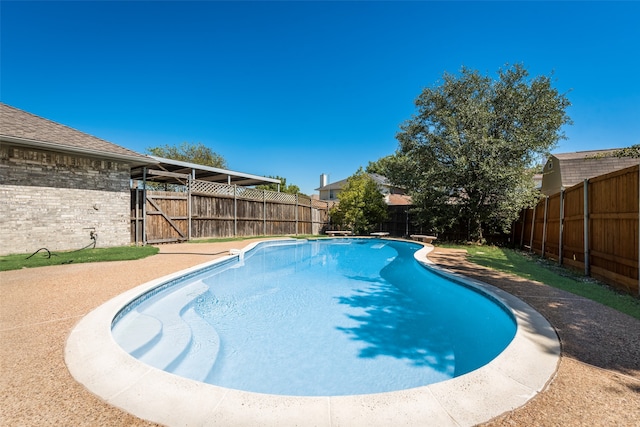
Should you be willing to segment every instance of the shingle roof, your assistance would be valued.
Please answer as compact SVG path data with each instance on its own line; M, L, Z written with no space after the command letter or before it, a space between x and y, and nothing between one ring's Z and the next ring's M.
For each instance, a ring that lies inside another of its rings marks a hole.
M0 138L33 143L43 143L49 146L53 145L61 149L65 148L72 151L89 151L107 156L112 155L119 157L127 157L139 160L146 163L150 160L143 155L107 141L24 111L0 102Z
M595 150L581 151L575 152L563 153L551 154L560 160L590 159L599 158L611 155L618 150L614 148L615 149Z
M411 196L407 195L391 194L389 194L385 196L385 200L388 205L393 206L408 206L412 205L412 200Z
M609 150L587 151L571 153L562 153L552 155L559 160L563 187L568 188L581 182L585 179L591 178L636 165L640 160L636 158L624 157L617 157L613 155L618 149L613 149Z

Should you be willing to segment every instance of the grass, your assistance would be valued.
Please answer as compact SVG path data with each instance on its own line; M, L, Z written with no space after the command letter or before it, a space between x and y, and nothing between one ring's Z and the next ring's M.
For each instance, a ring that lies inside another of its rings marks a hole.
M437 246L466 250L469 255L468 260L474 263L500 271L510 273L528 279L538 281L553 287L567 291L603 304L640 320L640 300L632 296L620 293L593 279L579 275L554 263L540 257L524 252L506 248L491 246L452 245L442 244Z
M73 251L49 252L45 249L42 249L38 252L34 254L13 254L4 256L0 256L0 271L17 270L17 269L76 263L82 263L127 260L134 260L144 258L158 253L159 249L153 246L133 247L135 246L128 246L124 247L91 249L85 249ZM237 241L260 238L289 237L298 238L319 238L316 236L296 235L298 236L260 236L229 238L204 239L191 241L191 243L209 243Z
M140 247L129 246L125 247L104 248L92 249L84 249L75 251L57 252L49 252L45 249L33 254L16 254L0 256L0 271L14 270L18 269L75 263L102 262L107 261L134 260L144 258L158 253L159 249L152 246L146 246Z

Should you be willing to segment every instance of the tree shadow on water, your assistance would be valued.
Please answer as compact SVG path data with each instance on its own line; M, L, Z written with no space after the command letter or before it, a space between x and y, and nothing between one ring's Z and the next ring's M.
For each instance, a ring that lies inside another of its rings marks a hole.
M405 360L416 366L428 366L437 371L453 374L454 368L454 350L447 333L435 318L436 314L430 307L419 304L396 286L384 280L361 277L350 277L353 279L368 282L368 286L352 295L337 298L340 303L355 308L359 314L347 314L350 319L356 323L352 327L336 327L364 346L358 355L363 358L375 358L379 356L386 356Z

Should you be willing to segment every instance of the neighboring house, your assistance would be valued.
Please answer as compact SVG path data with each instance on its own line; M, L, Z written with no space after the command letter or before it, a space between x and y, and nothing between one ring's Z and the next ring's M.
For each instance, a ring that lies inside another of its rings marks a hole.
M100 247L129 245L131 241L130 217L131 213L130 178L132 168L158 163L140 154L98 138L7 105L0 102L0 215L3 235L0 239L0 254L17 253L32 253L41 248L52 250L79 249L92 243L91 236L97 235L97 241Z
M558 193L562 190L573 186L589 178L591 178L636 165L640 162L640 159L627 157L617 157L613 154L619 149L610 149L608 150L600 150L553 154L549 158L543 169L542 187L541 188L542 193L548 196Z
M536 189L541 190L542 186L543 176L543 174L539 173L533 176L534 185Z
M405 195L405 191L399 187L393 186L387 178L381 175L373 173L366 173L377 185L381 193L385 196L385 200L389 205L396 204L410 204L410 197ZM321 187L316 189L319 193L319 200L336 201L338 200L338 196L347 184L348 179L343 180L328 184L324 182L326 175L322 175L321 178Z

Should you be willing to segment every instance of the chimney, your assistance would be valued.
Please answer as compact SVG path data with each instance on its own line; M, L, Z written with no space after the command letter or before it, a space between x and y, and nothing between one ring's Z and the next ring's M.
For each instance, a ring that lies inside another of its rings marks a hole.
M328 175L323 173L323 174L320 175L320 188L324 187L324 186L328 185Z

